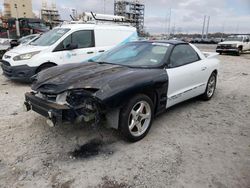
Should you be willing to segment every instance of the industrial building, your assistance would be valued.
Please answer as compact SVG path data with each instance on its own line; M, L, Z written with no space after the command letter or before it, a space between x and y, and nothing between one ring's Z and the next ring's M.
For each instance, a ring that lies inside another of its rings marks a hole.
M45 0L42 1L41 15L41 19L45 21L46 23L52 27L56 26L57 25L58 25L60 19L60 15L58 10L57 10L55 1L51 3L51 6L49 6L47 5L47 1Z
M115 0L114 3L114 14L116 15L125 17L128 20L136 27L139 34L141 34L143 33L144 25L144 19L145 5L138 0Z
M7 18L14 18L18 17L19 18L34 18L34 13L32 11L32 0L20 0L16 1L12 0L4 0L4 17Z

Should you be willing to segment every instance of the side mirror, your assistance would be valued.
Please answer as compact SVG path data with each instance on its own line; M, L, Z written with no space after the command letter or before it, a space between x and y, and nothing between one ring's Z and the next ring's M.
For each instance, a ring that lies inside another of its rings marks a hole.
M78 45L76 44L70 43L72 44L67 45L66 48L68 50L73 50L78 48Z

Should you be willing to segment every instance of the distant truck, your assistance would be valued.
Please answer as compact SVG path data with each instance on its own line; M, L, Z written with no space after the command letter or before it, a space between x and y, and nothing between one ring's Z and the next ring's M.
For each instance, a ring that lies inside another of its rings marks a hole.
M250 44L249 39L250 41L250 36L248 35L231 35L222 42L218 43L216 50L216 52L221 53L219 54L226 53L230 53L238 55L240 55L242 52L250 50Z

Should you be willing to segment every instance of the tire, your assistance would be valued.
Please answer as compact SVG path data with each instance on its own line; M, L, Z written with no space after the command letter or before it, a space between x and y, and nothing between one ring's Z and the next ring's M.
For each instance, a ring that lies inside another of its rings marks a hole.
M240 56L242 52L242 47L239 47L237 52L236 53L237 56Z
M50 68L57 65L50 63L46 63L48 64L44 64L39 67L36 72L37 73L38 73L46 69Z
M152 101L148 96L141 94L139 94L130 99L130 100L121 110L119 122L119 130L124 138L128 141L130 142L134 142L138 141L142 139L146 136L150 129L151 125L154 115L154 106Z
M207 83L206 89L204 94L201 95L203 96L201 96L203 100L209 100L213 97L216 87L217 80L217 76L215 72L213 72L210 76Z

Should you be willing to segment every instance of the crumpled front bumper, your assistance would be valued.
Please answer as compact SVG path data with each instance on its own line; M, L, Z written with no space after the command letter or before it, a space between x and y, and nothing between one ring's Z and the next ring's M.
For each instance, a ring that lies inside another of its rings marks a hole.
M59 124L65 121L70 121L70 113L72 113L72 109L69 107L65 105L61 105L51 102L44 100L34 95L36 94L31 92L25 94L25 99L24 106L26 111L32 110L45 117L49 119L53 125Z
M99 108L95 109L94 111L90 111L83 107L76 108L68 106L69 105L62 105L51 102L36 96L36 93L32 92L25 93L24 110L28 111L32 110L41 115L47 118L47 124L52 127L56 125L59 125L66 122L76 123L89 122L94 121L95 125L99 124L100 121L104 114L103 109ZM116 109L111 109L107 110L105 114L107 125L109 127L113 128L118 129L119 118L120 110L119 108L114 108Z

